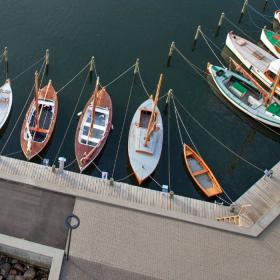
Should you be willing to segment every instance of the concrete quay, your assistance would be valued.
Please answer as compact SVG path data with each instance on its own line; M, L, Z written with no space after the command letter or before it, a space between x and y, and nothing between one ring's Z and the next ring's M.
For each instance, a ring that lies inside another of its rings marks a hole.
M172 199L167 195L160 192L116 182L111 186L109 181L68 171L53 173L51 168L36 164L0 156L0 181L20 197L25 194L24 200L29 200L26 189L57 194L74 199L71 210L81 218L81 225L77 230L73 231L69 262L63 262L61 279L224 279L279 279L280 275L276 268L280 260L279 255L280 219L278 218L280 211L280 163L274 165L272 178L262 177L244 194L234 203L235 213L228 207L175 195ZM218 218L237 214L241 206L251 204L240 216L240 224L231 224L215 220ZM7 195L0 187L0 195ZM45 242L43 237L38 243ZM59 209L59 203L53 209ZM36 222L29 226L34 227Z

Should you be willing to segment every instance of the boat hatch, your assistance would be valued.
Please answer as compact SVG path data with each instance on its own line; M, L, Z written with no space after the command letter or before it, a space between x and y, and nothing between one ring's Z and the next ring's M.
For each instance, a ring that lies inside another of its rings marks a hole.
M139 126L142 128L148 128L149 121L151 116L152 112L148 110L144 110L142 109L140 113L140 117Z
M264 57L264 55L258 51L257 50L253 52L252 55L259 60L262 60Z
M234 91L235 94L240 98L244 96L246 94L247 90L244 86L237 82L234 82L230 87L231 90Z

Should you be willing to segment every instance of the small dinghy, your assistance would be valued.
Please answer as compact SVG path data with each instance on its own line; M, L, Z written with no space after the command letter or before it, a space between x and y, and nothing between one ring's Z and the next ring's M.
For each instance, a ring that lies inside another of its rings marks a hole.
M268 88L271 89L273 86L276 77L280 69L280 59L277 59L272 55L263 49L247 40L236 35L229 31L226 41L226 45L229 49L239 60L252 74ZM276 94L280 95L280 85L277 85Z
M212 80L219 91L229 102L243 112L256 120L271 126L274 127L280 128L280 109L279 102L273 96L273 91L269 96L268 92L264 91L258 83L240 66L236 63L235 67L238 71L242 71L244 76L250 78L250 81L241 76L227 69L218 66L214 66L209 63L208 62L207 69L211 76Z
M130 128L128 140L128 153L131 166L139 185L153 173L159 161L161 155L163 139L163 126L160 112L157 106L159 93L163 77L161 73L155 97L152 96L139 106L133 117Z
M222 190L217 180L209 168L200 156L195 152L186 144L183 145L184 153L184 157L186 166L190 174L197 185L201 190L207 197L212 197L222 193Z
M10 81L8 78L5 83L0 88L0 129L3 127L10 113L12 105L12 98L13 98L12 94L12 90L10 85Z
M24 154L28 160L30 160L41 152L47 144L51 137L53 132L56 120L58 107L58 101L56 92L52 85L51 80L49 82L46 86L39 90L38 89L38 74L36 71L35 76L35 97L31 103L24 120L21 131L21 147Z
M78 164L81 172L87 168L91 164L101 151L106 142L111 128L112 122L112 104L111 99L105 88L98 90L99 82L99 78L97 78L96 86L92 96L87 103L80 118L76 131L75 140L75 153Z
M280 34L277 33L267 29L264 27L262 30L261 37L262 38L260 38L262 42L270 52L271 52L278 58L280 58Z

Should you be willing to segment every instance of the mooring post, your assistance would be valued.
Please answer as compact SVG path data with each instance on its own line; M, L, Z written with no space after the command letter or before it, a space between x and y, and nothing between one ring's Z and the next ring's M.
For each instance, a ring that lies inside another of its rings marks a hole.
M136 61L134 69L134 75L136 75L139 71L139 58L137 58Z
M224 17L225 17L225 13L223 12L222 11L219 21L215 35L216 38L219 34L220 29L223 23Z
M90 84L92 82L93 72L95 65L95 60L94 56L91 57L90 66L90 70L89 68L90 74Z
M201 31L201 25L198 25L195 36L193 44L192 51L196 50L195 49L198 38Z
M114 179L111 177L109 181L110 186L113 186L114 184Z
M166 103L167 105L170 101L171 95L172 97L173 90L171 89L170 88L167 94Z
M46 75L48 75L49 67L49 49L46 49L45 59L46 67Z
M170 191L169 194L169 198L172 199L174 198L174 191Z
M5 65L6 79L8 78L8 49L6 46L4 49L4 57Z
M238 23L241 23L241 21L246 10L248 4L248 0L245 0L241 11L240 17Z
M171 57L172 59L173 52L175 48L175 43L173 40L170 46L168 57L167 63L167 67L169 67L171 62Z
M265 0L265 1L263 9L263 13L264 13L268 4L268 0Z

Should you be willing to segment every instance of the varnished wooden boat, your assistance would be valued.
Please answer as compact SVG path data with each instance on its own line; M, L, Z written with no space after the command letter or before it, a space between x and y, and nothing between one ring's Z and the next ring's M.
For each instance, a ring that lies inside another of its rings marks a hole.
M112 104L111 99L105 88L98 90L99 80L97 78L96 86L94 91L91 97L88 101L79 120L79 122L76 130L75 141L75 153L77 162L79 166L81 172L87 168L91 164L101 151L108 137L111 128L112 122Z
M156 93L155 99L151 96L150 98L140 105L135 113L131 123L128 140L128 153L131 166L137 180L139 184L140 184L152 174L158 164L161 155L163 139L163 126L160 112L157 106L158 98L162 81L162 74L161 74Z
M252 74L256 78L260 81L269 89L273 87L275 79L280 69L280 59L277 59L272 55L263 49L249 41L236 35L229 31L226 41L226 45L229 49L238 59ZM280 95L280 85L277 85L276 90L276 94Z
M185 163L188 170L193 179L197 185L201 190L207 197L212 197L222 193L222 190L217 180L209 168L200 156L194 151L186 144L183 145Z
M22 126L21 133L21 147L24 154L28 160L30 160L41 152L47 144L51 137L53 132L56 120L58 108L58 101L56 92L52 85L51 80L49 82L46 86L39 90L38 89L38 75L36 71L35 76L35 98L33 99L27 112Z
M5 83L0 87L0 129L2 128L6 121L10 113L12 105L12 99L13 99L11 86L10 85L10 81L7 79Z

